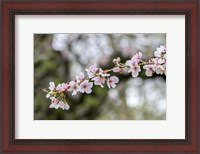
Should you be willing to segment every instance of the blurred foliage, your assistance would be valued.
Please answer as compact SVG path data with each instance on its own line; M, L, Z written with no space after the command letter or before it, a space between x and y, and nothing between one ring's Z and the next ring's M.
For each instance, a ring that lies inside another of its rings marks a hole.
M119 56L125 62L126 60L131 58L134 53L141 51L145 59L153 57L153 53L157 47L166 42L165 34L35 34L34 37L34 119L37 120L152 120L159 120L166 119L166 77L156 75L151 78L146 78L144 69L140 74L138 78L132 78L130 74L116 75L120 78L120 82L115 89L102 88L99 86L94 86L91 95L78 93L76 96L72 96L69 92L67 99L70 108L68 111L60 109L49 109L50 100L45 98L46 94L41 90L48 87L50 81L54 81L56 84L72 80L78 74L87 67L96 62L101 68L112 68L113 66L112 59Z

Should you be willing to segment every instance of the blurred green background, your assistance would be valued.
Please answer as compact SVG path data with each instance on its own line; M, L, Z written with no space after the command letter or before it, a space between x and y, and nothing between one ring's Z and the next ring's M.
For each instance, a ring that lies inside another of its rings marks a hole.
M103 69L111 68L115 65L112 62L113 58L121 57L123 63L124 62L132 57L134 53L141 52L143 53L143 58L146 60L153 57L153 53L158 46L166 44L166 34L34 34L34 119L37 120L166 120L166 75L155 75L150 78L145 77L143 69L138 78L132 78L130 74L116 75L119 77L120 81L115 89L108 90L107 85L103 88L94 85L92 94L85 94L79 93L73 97L70 92L67 98L70 108L68 111L60 109L49 109L50 99L46 99L46 94L41 90L44 88L48 88L50 81L54 81L57 84L73 80L81 71L85 73L85 68L95 63Z

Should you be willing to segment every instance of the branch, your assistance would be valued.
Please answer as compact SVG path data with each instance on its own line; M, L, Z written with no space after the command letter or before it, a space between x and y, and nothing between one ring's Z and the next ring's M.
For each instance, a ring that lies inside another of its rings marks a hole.
M42 90L47 93L46 98L50 98L51 102L49 108L56 108L54 109L62 108L63 110L67 110L70 108L67 102L66 103L67 92L72 92L72 95L76 95L77 93L78 92L90 94L94 85L103 87L104 88L105 83L107 83L108 88L115 88L117 83L119 82L119 78L115 75L111 76L111 73L120 74L124 73L126 72L131 73L132 77L137 77L141 71L141 67L147 71L145 73L147 77L152 77L153 73L160 74L165 74L166 76L166 47L164 46L160 46L154 53L155 57L147 61L142 60L142 53L140 52L135 54L131 59L132 60L127 60L125 63L121 62L120 58L113 59L113 63L115 64L114 68L103 70L95 64L85 69L87 73L86 77L82 72L78 75L77 75L75 80L69 82L58 84L56 87L54 82L50 82L49 85L49 91L45 89Z

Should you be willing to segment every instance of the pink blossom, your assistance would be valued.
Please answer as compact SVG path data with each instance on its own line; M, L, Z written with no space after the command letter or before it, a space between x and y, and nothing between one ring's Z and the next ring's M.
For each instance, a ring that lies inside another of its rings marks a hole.
M142 55L142 53L140 52L138 53L137 53L131 58L138 62L141 61Z
M63 83L62 84L58 84L56 88L56 90L60 92L65 91L66 91L68 87L67 88L67 84Z
M113 72L121 72L122 70L122 69L118 67L114 67L116 68L113 68Z
M154 63L154 64L158 65L166 63L166 59L159 57L161 58L158 57L156 58L154 58L149 61L150 63Z
M90 67L85 69L88 74L89 79L90 78L94 77L94 76L98 69L96 62L94 65L90 66Z
M140 66L136 64L137 65L131 66L131 68L127 71L132 73L132 77L136 77L140 74L139 73L141 70Z
M116 87L116 83L120 82L119 81L119 78L115 76L111 76L109 79L108 77L107 84L110 89L111 87L114 88Z
M58 99L57 99L54 97L50 97L51 101L51 103L49 107L49 108L53 108L58 109L59 108L58 101L59 103Z
M58 105L59 105L60 108L64 109L65 103L63 101L59 101Z
M49 107L49 108L53 108L58 109L59 107L60 106L56 103L51 103Z
M162 61L162 59L158 57L159 58L155 58L151 59L151 62L155 63L154 64L154 70L156 73L157 74L161 74L161 75L165 72L165 68L164 67L166 64L166 59L163 59Z
M121 60L119 56L118 58L114 59L113 58L113 63L119 63Z
M159 58L158 61L159 64L161 64L165 63L165 59Z
M76 95L77 93L78 90L79 92L79 86L77 82L73 81L72 80L69 84L69 89L67 90L72 91L72 95Z
M152 76L152 75L155 70L155 69L154 65L145 65L142 67L146 70L145 74L148 76Z
M60 84L58 84L56 88L57 91L61 91L62 93L62 85Z
M91 88L93 87L93 83L88 81L89 80L87 80L83 81L80 85L80 92L84 93L85 92L88 94L92 92L92 89Z
M126 61L125 65L126 63L126 65L131 67L135 65L139 65L137 64L141 61L142 53L140 52L138 53L136 53L131 59L131 60Z
M49 108L53 108L57 109L60 108L64 110L68 110L69 109L69 105L68 104L63 102L64 101L59 101L58 103L58 99L55 103L55 101L50 104ZM56 99L55 97L54 99Z
M57 99L54 97L50 97L52 103L58 103L58 99Z
M54 82L50 82L49 85L50 85L49 88L52 92L53 91L55 90L55 83Z
M161 57L162 54L166 53L166 47L161 45L159 48L158 47L156 51L154 51L154 56L157 57Z
M61 87L62 91L66 91L68 87L69 86L65 83L62 83Z
M64 103L63 101L59 101L59 103L58 104L61 109L65 110L69 110L70 106L69 107L68 103Z
M80 74L76 76L77 82L80 82L84 80L84 73L81 72Z
M95 77L91 80L93 80L95 85L99 85L103 88L104 87L103 84L105 83L105 79L101 77L97 76L98 77Z
M131 67L136 64L138 64L137 61L136 61L133 59L126 61L125 64L130 67Z
M159 65L155 65L155 68L156 74L161 74L162 75L163 74L165 70L164 70L163 66Z
M141 71L140 66L138 64L140 60L141 62L142 53L140 52L139 54L135 54L132 58L131 60L126 61L126 63L125 64L131 68L127 71L129 72L132 72L132 77L137 77L138 76L140 71Z

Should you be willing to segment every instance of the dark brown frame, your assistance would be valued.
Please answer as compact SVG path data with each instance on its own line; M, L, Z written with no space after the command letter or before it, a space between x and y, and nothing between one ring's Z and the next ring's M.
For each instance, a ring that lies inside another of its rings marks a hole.
M1 18L2 25L0 39L1 37L0 56L1 61L0 70L2 75L0 77L0 85L2 85L0 89L0 123L0 136L2 143L0 146L0 152L3 153L14 152L18 153L23 152L46 152L50 153L61 152L115 152L153 153L158 152L169 153L173 152L178 153L188 153L193 154L200 153L200 125L200 107L198 95L199 89L199 76L200 62L198 62L199 52L198 42L199 40L198 36L199 16L199 0L148 0L133 0L91 1L85 1L43 0L26 1L21 0L15 1L16 0L5 1L7 0L0 2L2 15ZM94 14L99 15L122 15L126 14L131 15L139 14L144 15L156 15L160 14L165 15L185 15L186 19L186 32L185 30L186 37L185 41L186 45L185 58L186 82L186 99L185 122L186 126L185 131L186 139L129 139L111 140L101 139L93 140L85 139L72 140L68 139L64 140L44 140L28 139L24 140L20 139L15 139L15 79L15 15L20 15L40 15L45 14L49 15L56 14L69 14L73 15L80 14L86 14L90 15Z

